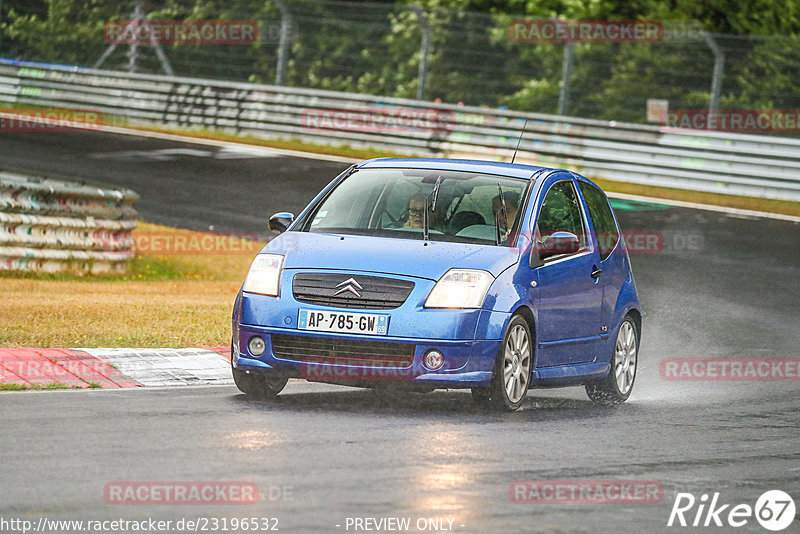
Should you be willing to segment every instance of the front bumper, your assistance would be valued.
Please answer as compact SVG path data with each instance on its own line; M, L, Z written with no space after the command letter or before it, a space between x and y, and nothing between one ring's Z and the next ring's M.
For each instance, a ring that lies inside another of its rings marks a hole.
M299 330L277 329L239 324L231 355L235 368L258 372L281 371L292 376L314 381L350 384L356 386L377 382L410 382L437 387L480 387L489 385L496 356L500 346L501 340L482 340L460 341L446 340L381 338L380 340L344 334L314 333ZM308 336L321 339L355 339L380 343L405 343L413 347L413 358L409 365L381 365L329 363L276 355L272 341L272 334ZM439 369L434 371L426 368L422 363L424 354L431 349L439 350L444 356L444 365ZM248 352L249 339L257 335L264 339L266 347L264 353L257 357Z
M510 314L488 310L424 309L423 304L433 284L417 279L417 286L403 305L398 308L385 310L366 310L317 306L296 301L290 291L283 291L280 298L240 293L236 301L233 317L233 342L232 359L234 367L255 372L279 371L308 380L361 386L386 381L409 382L422 386L445 388L485 387L489 385L506 323ZM401 364L335 362L321 358L309 358L312 354L276 352L272 336L302 336L302 340L314 344L362 342L380 351L381 342L396 347L407 345L408 359ZM297 328L299 309L359 313L382 313L390 316L387 336L377 336L310 331ZM431 348L440 351L444 357L444 364L438 370L430 370L423 365L423 357ZM253 336L261 336L266 346L263 354L256 356L249 352L248 343ZM284 279L283 288L291 287L291 279Z

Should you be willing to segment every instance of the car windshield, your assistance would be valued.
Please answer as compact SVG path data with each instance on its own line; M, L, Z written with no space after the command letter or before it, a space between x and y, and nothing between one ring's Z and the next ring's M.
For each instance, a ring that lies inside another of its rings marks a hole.
M308 232L354 234L416 239L424 239L425 213L427 205L428 235L429 240L466 242L497 245L512 245L518 224L520 202L524 199L529 180L474 173L419 169L361 169L349 176L333 190L307 215L298 228Z

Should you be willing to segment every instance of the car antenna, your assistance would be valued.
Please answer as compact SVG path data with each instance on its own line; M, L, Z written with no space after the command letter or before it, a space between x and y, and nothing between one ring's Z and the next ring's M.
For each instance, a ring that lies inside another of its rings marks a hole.
M528 119L526 118L521 131L516 148L512 157L511 163L513 164L523 136L527 125Z

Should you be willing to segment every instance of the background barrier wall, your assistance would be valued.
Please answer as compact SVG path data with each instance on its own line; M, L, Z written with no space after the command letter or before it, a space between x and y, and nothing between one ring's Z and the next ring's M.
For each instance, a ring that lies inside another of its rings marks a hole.
M100 188L78 183L24 175L0 170L0 269L48 271L121 272L126 271L127 261L134 255L134 241L130 233L136 226L136 212L132 205L140 198L132 190Z
M73 121L81 115L94 116L106 124L155 125L179 128L216 130L267 138L294 138L321 144L344 144L415 155L510 160L527 120L516 162L577 169L587 175L607 179L674 188L800 201L800 140L792 138L679 129L473 107L338 92L98 70L2 60L0 64L0 101L7 106L44 106L80 112L65 118ZM4 110L5 129L24 129L25 111ZM58 128L59 114L54 112L52 128ZM84 127L95 128L99 125L91 121Z

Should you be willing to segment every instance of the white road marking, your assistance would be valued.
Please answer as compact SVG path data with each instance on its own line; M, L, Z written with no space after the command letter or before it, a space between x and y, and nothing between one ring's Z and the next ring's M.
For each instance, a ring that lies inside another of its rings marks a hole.
M158 161L172 161L184 157L190 157L220 159L274 158L279 155L263 147L243 145L245 146L229 146L221 147L217 150L204 150L184 148L144 150L138 150L97 153L90 153L89 157L95 159L137 161L145 160Z
M244 148L254 147L261 148L274 154L274 156L286 156L337 162L351 164L360 161L360 159L340 156L321 154L296 150L282 149L249 144L179 135L126 128L107 126L101 126L95 130L113 133L180 142L211 146L237 148Z
M95 357L103 359L127 376L146 386L172 386L214 384L232 384L230 365L224 356L210 350L190 348L178 349L99 348L98 348L79 348Z
M259 158L268 158L277 157L280 155L268 148L255 145L243 145L239 146L223 146L215 153L214 157L217 159L236 159Z
M721 206L665 199L621 193L611 192L607 192L608 197L627 200L668 205L670 206L718 212L733 215L752 217L768 218L793 222L800 222L800 217L796 216L743 209Z
M138 161L142 160L163 161L171 161L176 160L180 156L208 158L213 158L215 154L211 151L181 148L173 149L139 150L98 153L90 153L89 157L95 159L104 159L127 160Z

